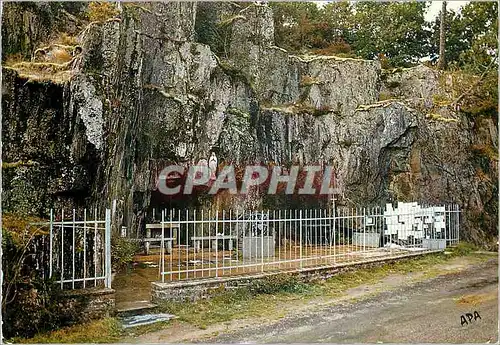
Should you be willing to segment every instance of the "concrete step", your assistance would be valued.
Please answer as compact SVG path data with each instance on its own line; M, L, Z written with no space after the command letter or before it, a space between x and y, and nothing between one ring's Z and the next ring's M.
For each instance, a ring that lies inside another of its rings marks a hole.
M131 302L117 303L116 307L117 313L120 316L139 315L144 313L149 312L157 306L149 301L135 301Z

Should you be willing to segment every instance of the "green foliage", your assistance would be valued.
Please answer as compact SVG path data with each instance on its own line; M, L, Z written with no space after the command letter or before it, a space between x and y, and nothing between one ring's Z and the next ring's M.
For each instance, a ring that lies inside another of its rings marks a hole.
M125 238L119 237L113 237L111 245L112 267L115 271L125 268L133 261L134 255L138 252L139 248L138 244Z
M379 101L384 101L394 98L391 93L385 92L380 92L379 97Z
M341 39L339 39L335 42L331 43L327 46L325 48L313 49L313 53L318 55L335 56L349 58L356 58L357 56L352 50L351 46Z
M490 117L496 120L498 116L498 71L496 67L488 71L484 72L483 77L471 91L464 97L462 111L466 112L474 116L483 116Z
M357 56L367 59L379 59L384 69L402 66L406 67L418 63L421 58L430 57L435 63L439 49L439 15L432 23L426 22L424 16L428 6L426 2L354 2L341 1L329 3L321 8L310 2L270 2L274 14L275 34L276 44L296 53L312 52L321 55L334 55ZM471 2L463 6L461 12L448 11L446 15L446 57L451 66L456 66L475 74L481 74L492 59L497 56L497 2Z
M475 245L471 243L467 242L459 242L456 246L451 249L452 256L466 256L471 254L475 251L479 250L479 248Z
M488 145L481 144L472 145L470 149L473 156L473 162L475 162L477 166L481 167L484 172L490 172L492 164L496 164L498 161L498 154L497 150L493 147Z
M360 2L356 4L354 19L357 26L353 46L356 53L364 58L373 59L381 54L390 60L393 66L408 66L417 63L419 59L427 55L428 48L427 44L430 32L425 21L424 16L427 6L426 2L388 2L384 3L368 2Z
M452 11L447 11L445 27L446 31L446 59L451 66L456 66L467 70L475 74L481 74L485 69L492 59L498 56L497 38L498 30L498 6L496 2L470 2L464 6L459 13ZM431 56L436 60L439 50L439 30L440 20L438 15L433 25L433 34L431 40Z
M318 6L311 2L270 2L269 5L273 10L275 29L275 40L278 45L292 52L304 52L312 48L322 48L321 43L323 39L317 25L317 21L320 13Z
M417 63L419 58L426 56L429 47L428 42L430 35L430 31L424 17L427 5L423 2L387 3L366 2L352 3L345 1L332 2L321 8L310 2L270 3L274 11L275 33L276 44L294 52L301 52L310 51L322 55L330 55L359 56L367 59L383 57L385 69L394 66L406 66Z
M232 23L238 19L244 19L244 17L236 13L241 10L240 6L236 6L235 4L222 2L198 2L197 7L195 26L196 37L198 42L209 45L214 53L223 58L228 58L229 56L230 41L232 32Z
M452 101L459 105L460 111L469 115L472 119L481 117L492 118L496 121L498 114L497 103L498 105L498 71L496 65L493 60L485 71L479 76L472 73L465 66L464 69L447 72L448 77L452 80L450 93L454 94ZM442 86L446 89L450 87L446 85L446 82L442 82Z
M459 13L447 10L446 25L446 58L449 68L461 74L459 83L455 83L457 88L461 88L459 102L461 111L469 114L473 117L482 116L497 118L498 114L497 108L498 102L498 70L497 66L498 56L498 2L470 2L464 6ZM436 60L439 49L439 16L433 26L434 31L431 41L431 56Z

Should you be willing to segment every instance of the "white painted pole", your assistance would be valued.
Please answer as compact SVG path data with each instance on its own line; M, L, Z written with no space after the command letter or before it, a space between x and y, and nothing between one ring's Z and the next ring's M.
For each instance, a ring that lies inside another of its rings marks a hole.
M236 252L237 268L237 272L239 272L239 267L238 267L240 263L239 258L239 231L238 233L239 226L238 228L239 222L238 223L239 217L239 211L237 208L236 213L236 242Z
M170 271L169 276L169 280L172 281L173 279L173 251L173 242L174 234L173 221L173 217L174 213L172 209L170 209L170 236L169 236L171 239L169 243L169 270ZM165 212L164 208L162 211Z
M49 238L49 278L52 278L53 266L53 219L53 209L51 209L50 212Z
M212 251L211 226L211 207L208 211L208 247L209 267L208 274L210 277L210 269L212 265L211 259L212 257Z
M76 234L75 229L75 216L76 212L74 208L73 210L72 223L72 289L76 288L75 287L75 238Z
M83 262L84 260L83 267L83 287L85 290L86 286L86 217L87 211L88 210L84 209L84 216L83 235L83 255L84 257Z
M303 232L302 225L302 210L300 210L299 213L299 221L300 241L300 266L301 270L303 266L302 257L302 250L303 245L302 238L302 230Z
M201 275L203 279L204 273L204 249L203 240L199 241L201 242L201 270L202 268ZM205 237L204 236L204 209L201 209L201 238Z
M281 210L278 210L278 267L281 268L281 232L282 226L281 219L282 221L281 214ZM275 215L275 211L273 211L273 216L276 221ZM276 222L275 225L276 227Z
M264 272L264 211L261 211L260 214L260 226L261 224L260 233L260 260L261 264L260 269L261 272ZM256 212L255 212L256 214L258 213Z
M184 278L188 279L189 277L189 209L186 209L186 238L185 242L186 256L186 277Z
M164 267L165 257L165 242L164 244L165 238L165 213L165 209L161 210L161 243L160 254L161 266L160 264L161 270L161 275L162 283L166 282L165 281L165 271ZM172 227L170 230L173 231Z
M111 274L112 276L111 269L111 211L110 209L106 209L105 214L105 257L106 279L106 286L107 288L111 288Z
M366 209L367 208L363 207L363 252L367 251L366 250Z
M61 214L61 259L61 290L63 289L64 285L63 280L64 282L64 209L62 209Z
M233 260L233 242L232 235L233 237L232 225L233 221L232 216L232 211L230 208L229 213L229 237L230 235L229 242L229 248L228 246L229 254L229 274L231 277L232 272Z
M97 241L97 208L95 208L94 211L94 286L97 286L97 274L98 276L97 269L97 248L98 250Z
M180 238L181 231L180 227L181 221L181 211L179 208L178 212L178 216L179 226L178 236L179 238L176 239L178 248L178 281L182 280L181 279L181 251Z
M219 267L218 260L219 262L218 253L218 245L217 241L218 227L218 208L217 206L216 215L216 221L215 228L216 226L215 242L216 260L216 269L215 274L216 272L216 278L218 278L218 265Z

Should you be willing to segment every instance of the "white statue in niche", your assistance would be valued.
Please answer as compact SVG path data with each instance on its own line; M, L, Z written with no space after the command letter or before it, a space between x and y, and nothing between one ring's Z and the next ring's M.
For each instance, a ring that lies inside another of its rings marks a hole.
M215 180L216 179L216 175L217 163L218 161L214 151L212 152L208 163L210 171L210 178L211 180Z
M196 179L200 179L203 175L204 171L206 171L208 167L208 162L207 160L203 158L204 159L200 159L195 167L195 171L194 176Z

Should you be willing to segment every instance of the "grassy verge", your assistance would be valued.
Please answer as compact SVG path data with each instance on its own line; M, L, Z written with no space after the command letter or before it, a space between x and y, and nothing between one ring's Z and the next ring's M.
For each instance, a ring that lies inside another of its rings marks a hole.
M45 333L41 333L34 337L29 339L14 339L14 343L95 343L107 343L118 342L122 333L120 324L118 320L114 318L107 318L86 323L67 327L51 332Z
M304 283L291 276L281 275L235 290L228 290L207 300L192 302L166 302L158 307L158 311L171 313L177 315L179 321L188 323L197 327L204 329L211 325L241 319L256 317L264 317L268 319L278 319L286 315L288 307L319 298L329 299L342 296L350 289L361 285L375 283L390 275L398 274L419 273L424 279L444 273L438 269L438 265L443 264L454 258L461 256L467 256L479 262L491 259L491 255L473 253L477 248L471 245L463 243L446 253L431 254L420 257L387 263L375 267L358 269L342 273L326 280L313 283ZM114 342L129 336L135 336L160 330L169 326L171 322L165 322L122 331L118 320L114 319L104 319L87 324L74 326L49 333L41 334L28 342L41 343Z

